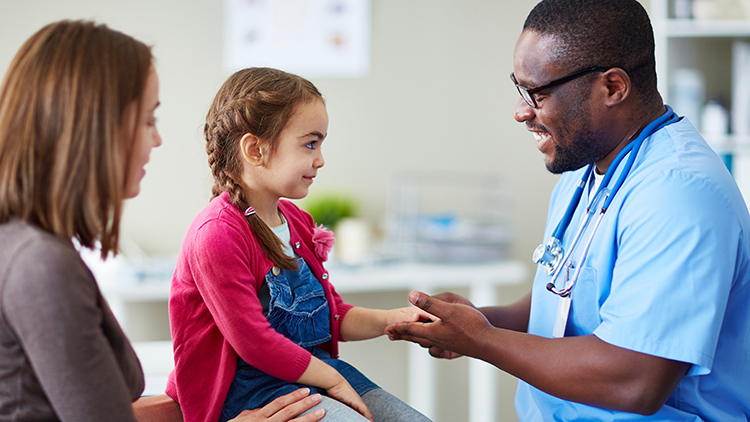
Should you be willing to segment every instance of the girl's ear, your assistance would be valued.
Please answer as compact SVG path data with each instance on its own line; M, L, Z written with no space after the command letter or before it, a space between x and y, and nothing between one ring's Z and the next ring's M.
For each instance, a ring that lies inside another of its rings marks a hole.
M259 138L251 133L245 133L242 137L239 143L242 156L245 161L254 166L261 166L264 162L263 149Z

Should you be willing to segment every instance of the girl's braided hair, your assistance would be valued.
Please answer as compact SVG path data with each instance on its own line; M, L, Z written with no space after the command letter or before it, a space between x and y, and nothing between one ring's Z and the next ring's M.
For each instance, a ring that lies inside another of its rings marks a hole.
M247 68L234 73L218 91L207 114L204 130L208 160L214 180L212 199L227 191L232 202L243 212L250 206L242 179L242 165L239 141L246 134L251 134L259 138L268 154L276 150L279 136L296 110L297 106L317 99L322 101L322 95L311 82L296 75L270 68ZM267 257L279 267L290 270L296 269L295 260L284 253L282 242L256 213L245 217L252 231L259 241Z

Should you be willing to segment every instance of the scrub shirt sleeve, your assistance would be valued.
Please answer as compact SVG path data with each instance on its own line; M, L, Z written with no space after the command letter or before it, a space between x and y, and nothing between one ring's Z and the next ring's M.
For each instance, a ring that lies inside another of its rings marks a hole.
M617 346L669 359L692 363L689 375L706 374L710 372L731 285L739 247L740 225L731 210L730 202L713 183L697 174L672 172L664 174L656 174L623 192L621 209L609 212L618 212L615 254L616 265L612 274L611 290L602 304L600 312L601 323L593 333L603 340Z

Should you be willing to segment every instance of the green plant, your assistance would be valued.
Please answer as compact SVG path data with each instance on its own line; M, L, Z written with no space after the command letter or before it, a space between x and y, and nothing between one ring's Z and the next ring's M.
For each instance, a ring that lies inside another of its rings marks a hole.
M357 209L356 202L351 196L339 193L326 193L308 197L300 206L311 214L317 224L321 224L332 230L341 219L355 216Z

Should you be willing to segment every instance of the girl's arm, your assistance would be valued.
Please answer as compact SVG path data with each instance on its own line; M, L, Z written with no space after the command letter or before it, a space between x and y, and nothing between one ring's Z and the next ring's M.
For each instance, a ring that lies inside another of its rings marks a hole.
M341 337L346 341L351 341L364 340L374 338L384 334L385 327L394 324L404 322L415 322L421 320L434 320L433 316L414 306L387 310L372 309L360 307L354 307L347 312L341 324Z
M359 395L339 372L328 364L313 356L306 370L297 381L299 383L313 386L325 389L328 395L345 404L351 407L371 421L373 420L370 411L364 403Z

